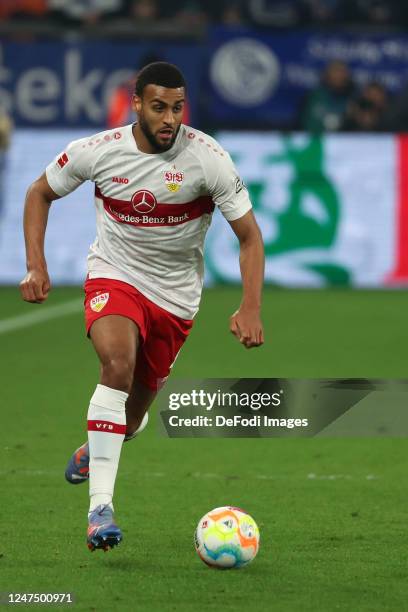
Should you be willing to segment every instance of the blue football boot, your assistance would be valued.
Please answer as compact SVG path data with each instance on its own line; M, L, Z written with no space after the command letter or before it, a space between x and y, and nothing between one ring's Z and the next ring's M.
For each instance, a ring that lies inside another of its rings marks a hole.
M122 533L119 527L114 523L113 510L109 505L99 505L89 514L88 518L89 524L87 534L87 543L89 550L93 552L96 549L103 549L105 552L117 545L122 541Z
M88 442L86 442L75 451L69 461L65 473L65 477L68 482L72 484L78 484L85 482L89 479L89 449Z

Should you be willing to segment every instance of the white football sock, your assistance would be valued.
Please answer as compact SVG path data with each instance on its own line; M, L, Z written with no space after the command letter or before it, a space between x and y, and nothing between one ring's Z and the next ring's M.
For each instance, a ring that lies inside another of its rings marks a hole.
M112 505L112 499L121 450L126 431L126 419L125 406L128 393L98 384L90 402L88 413L88 433L90 461L89 466L90 511L102 504Z

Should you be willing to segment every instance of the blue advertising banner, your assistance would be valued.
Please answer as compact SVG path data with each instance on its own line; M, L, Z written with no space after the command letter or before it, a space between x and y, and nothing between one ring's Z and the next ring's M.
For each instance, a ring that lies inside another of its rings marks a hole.
M323 33L303 30L278 33L237 28L231 29L216 27L209 30L207 44L189 43L184 44L152 42L135 43L111 41L65 42L5 42L0 45L0 104L12 114L17 127L90 127L103 128L106 124L107 104L113 90L134 76L139 66L153 59L160 59L177 64L186 75L191 109L190 123L195 126L252 128L258 124L264 127L292 127L306 92L318 84L323 67L331 60L343 60L349 64L356 84L361 85L373 80L383 83L390 92L397 92L408 80L408 36L394 36L378 34L364 35L353 33Z
M212 33L208 83L210 89L208 115L217 125L224 124L228 126L238 123L241 128L257 122L274 126L290 126L299 112L302 100L306 92L318 84L322 70L327 63L334 60L342 60L350 66L355 83L360 86L374 80L380 82L392 93L398 91L408 80L408 36L395 36L378 34L364 35L360 33L326 33L306 31L293 31L281 33L255 32L245 29L213 28Z
M161 44L156 43L134 44L107 41L73 43L51 42L22 43L10 42L0 44L0 104L10 112L17 126L53 126L78 127L87 126L104 127L106 123L106 111L109 98L114 90L135 75L136 70L147 61L158 59L175 63L184 73L189 84L189 97L191 122L196 123L197 94L200 76L196 68L202 64L202 47L196 44Z

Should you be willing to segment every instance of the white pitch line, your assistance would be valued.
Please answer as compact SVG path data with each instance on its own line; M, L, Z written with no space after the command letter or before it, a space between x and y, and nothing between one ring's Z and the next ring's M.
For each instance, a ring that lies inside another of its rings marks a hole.
M42 309L29 313L16 316L0 321L0 334L2 334L21 329L53 319L80 312L83 307L83 301L76 299L57 305L47 307L43 309L42 305L36 304L31 305L33 309Z
M370 481L377 480L381 477L371 474L366 475L362 474L353 476L345 474L319 475L313 474L288 476L288 474L280 474L270 475L258 474L253 476L249 475L245 476L244 479L252 479L271 480L282 479L286 480L290 479L295 480L306 478L306 480L321 480L334 481L342 479L352 480L365 480ZM7 469L0 469L0 476L4 476L11 475L13 478L17 476L61 476L63 468L59 470L38 470L17 469L13 470ZM220 480L228 479L228 475L222 474L193 472L190 476L199 480L216 478ZM145 479L154 478L168 478L168 474L161 472L144 472L136 477ZM121 471L121 477L135 477L135 473L128 471ZM5 446L3 450L13 450Z

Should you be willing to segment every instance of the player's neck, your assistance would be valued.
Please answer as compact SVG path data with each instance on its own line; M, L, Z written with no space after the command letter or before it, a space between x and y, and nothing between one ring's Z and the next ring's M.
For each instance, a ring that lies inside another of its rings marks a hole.
M143 131L138 123L133 125L132 130L133 136L136 142L137 148L140 152L144 153L151 154L157 153L157 151L151 144L145 135Z

